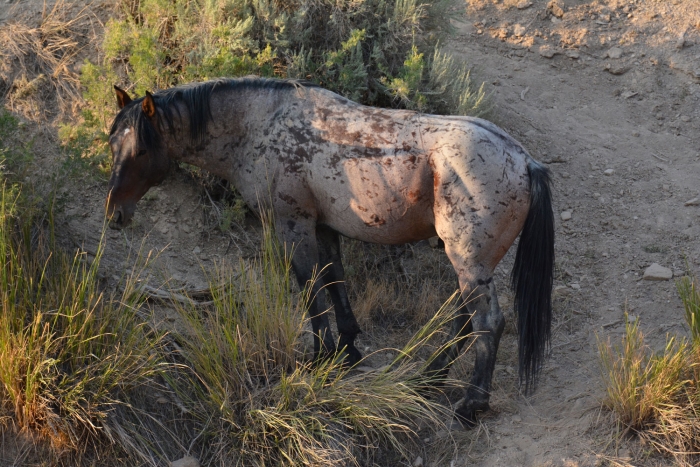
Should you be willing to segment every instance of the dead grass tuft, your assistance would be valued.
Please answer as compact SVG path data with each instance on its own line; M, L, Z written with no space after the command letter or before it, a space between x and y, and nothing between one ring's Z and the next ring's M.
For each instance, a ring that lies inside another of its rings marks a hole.
M627 321L622 344L614 345L609 341L599 342L599 347L604 379L607 391L606 406L615 413L618 421L629 431L636 433L659 453L673 457L676 465L693 466L700 462L700 340L698 330L698 306L700 295L696 285L697 279L685 277L677 284L680 295L685 305L687 321L692 333L692 341L669 337L664 349L657 353L652 352L646 344L638 322Z
M78 106L82 101L79 76L74 69L76 59L88 40L90 29L89 13L86 7L75 13L74 8L63 0L59 0L48 13L44 11L40 24L34 27L20 22L12 22L0 28L0 94L6 98L9 109L35 121L45 121L55 116L74 115Z

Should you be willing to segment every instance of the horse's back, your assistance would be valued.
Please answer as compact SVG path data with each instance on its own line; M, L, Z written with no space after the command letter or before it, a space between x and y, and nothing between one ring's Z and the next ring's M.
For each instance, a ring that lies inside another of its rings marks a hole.
M520 144L495 125L481 119L421 114L410 111L380 109L359 105L326 90L315 88L304 90L298 112L292 117L281 115L278 130L286 135L286 146L295 152L281 156L283 178L280 189L286 191L285 198L303 200L305 211L317 221L347 236L375 243L403 243L427 238L436 234L463 244L473 242L475 236L497 235L505 229L507 238L515 237L522 227L528 202L527 154Z

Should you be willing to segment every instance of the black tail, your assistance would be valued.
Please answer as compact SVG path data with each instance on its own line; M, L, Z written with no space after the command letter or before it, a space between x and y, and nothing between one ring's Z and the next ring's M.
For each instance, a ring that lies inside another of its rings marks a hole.
M530 179L530 208L521 234L511 278L512 287L515 293L514 305L518 318L519 342L519 369L520 383L525 385L525 393L535 386L545 352L550 342L552 312L551 301L553 282L554 252L554 219L551 202L549 170L532 159L527 165Z

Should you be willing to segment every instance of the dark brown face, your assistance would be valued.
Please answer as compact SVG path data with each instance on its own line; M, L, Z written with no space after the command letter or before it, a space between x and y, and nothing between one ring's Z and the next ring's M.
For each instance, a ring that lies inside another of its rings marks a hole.
M106 214L110 220L110 228L121 229L130 223L138 201L151 187L162 182L167 174L170 163L169 158L160 150L145 147L135 128L126 124L116 128L110 136L109 143L113 158L113 165L112 172L108 187L108 196L106 206ZM157 114L152 97L149 93L143 101L150 100L153 111L149 118L155 123L154 119ZM117 94L120 106L128 105L131 99L124 101L118 90ZM140 110L144 111L145 103Z

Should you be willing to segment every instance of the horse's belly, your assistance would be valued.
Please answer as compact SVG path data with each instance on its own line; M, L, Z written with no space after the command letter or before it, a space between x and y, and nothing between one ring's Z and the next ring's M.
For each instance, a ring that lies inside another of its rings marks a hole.
M335 230L348 237L372 243L393 244L405 243L425 239L436 235L432 205L428 200L412 203L408 200L388 200L384 203L375 203L356 198L351 198L340 203L338 199L331 197L320 206L318 222L327 225Z

